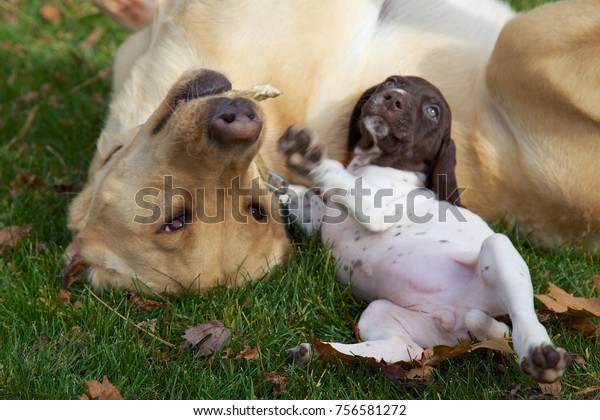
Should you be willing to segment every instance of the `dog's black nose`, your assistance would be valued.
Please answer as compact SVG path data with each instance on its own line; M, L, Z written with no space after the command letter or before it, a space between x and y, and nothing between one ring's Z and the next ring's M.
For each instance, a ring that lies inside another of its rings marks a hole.
M396 90L391 90L384 93L383 96L384 102L390 111L401 110L405 108L405 99L404 95L400 92Z
M262 122L257 113L254 103L246 99L242 98L229 99L223 98L223 101L216 107L215 112L209 120L209 126L211 137L218 142L227 146L231 146L245 144L250 144L256 142L262 129Z

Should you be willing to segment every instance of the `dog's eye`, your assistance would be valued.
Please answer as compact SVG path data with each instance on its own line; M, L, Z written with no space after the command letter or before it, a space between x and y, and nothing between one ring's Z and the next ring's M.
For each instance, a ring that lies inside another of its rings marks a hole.
M395 80L393 79L388 79L384 82L384 86L387 88L395 88L397 84Z
M267 215L263 210L259 203L253 203L249 206L248 210L253 219L257 221L262 222L266 221L267 217Z
M109 153L108 157L104 160L103 165L106 165L118 151L122 149L123 146L121 145L119 146L118 146Z
M162 226L161 231L166 233L173 232L183 229L188 222L186 221L186 217L185 213L183 213L174 217L173 217L171 221L166 223Z
M425 110L427 116L432 119L436 121L439 119L440 111L439 107L438 107L434 105L427 107Z

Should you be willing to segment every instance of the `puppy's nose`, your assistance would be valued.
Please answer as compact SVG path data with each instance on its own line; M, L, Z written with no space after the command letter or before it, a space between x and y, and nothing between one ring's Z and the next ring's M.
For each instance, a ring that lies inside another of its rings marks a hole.
M213 116L209 119L209 127L212 138L218 142L226 146L231 146L245 144L250 144L256 142L262 129L262 122L256 112L254 104L249 100L242 98L236 98L234 99L228 99L220 105Z
M396 90L391 90L384 93L383 97L385 105L387 106L390 111L398 110L402 110L406 107L405 100L405 96L400 92Z

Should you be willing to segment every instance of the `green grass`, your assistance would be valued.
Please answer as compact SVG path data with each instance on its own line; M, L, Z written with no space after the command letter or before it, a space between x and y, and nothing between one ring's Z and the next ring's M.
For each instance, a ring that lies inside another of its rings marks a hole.
M73 194L57 192L59 185L68 186L82 183L108 106L110 81L97 75L111 65L115 48L127 34L84 1L60 1L61 24L51 24L41 19L38 11L44 0L0 0L0 213L0 226L32 226L31 234L14 249L0 249L0 399L71 399L85 392L85 381L107 376L127 399L274 399L273 387L262 379L261 373L275 371L290 377L282 399L453 399L544 398L535 382L521 374L514 359L482 351L445 363L436 369L429 385L423 388L404 388L366 365L329 365L318 362L307 368L291 365L284 350L310 338L346 341L353 340L352 327L365 305L335 281L335 268L329 255L316 240L296 235L296 245L288 264L257 284L237 289L218 289L201 296L190 296L184 300L164 299L171 307L141 313L124 292L106 292L100 297L112 310L108 309L82 285L75 286L67 303L58 298L62 251L70 239L66 226L66 209ZM600 260L577 250L540 250L512 230L510 234L531 267L535 290L544 293L550 280L575 295L594 296L591 277L600 271ZM135 328L131 323L156 322L156 335L179 346L184 329L211 319L221 319L232 331L231 351L234 356L247 344L260 349L260 361L237 360L222 354L200 359L192 351L171 348ZM557 344L585 358L586 364L573 363L564 377L562 398L583 398L576 392L600 382L600 346L569 331L564 325L553 320L546 325ZM93 49L84 52L78 45L94 28L103 26L106 32ZM514 1L514 6L530 7L537 2ZM130 320L124 321L114 310Z

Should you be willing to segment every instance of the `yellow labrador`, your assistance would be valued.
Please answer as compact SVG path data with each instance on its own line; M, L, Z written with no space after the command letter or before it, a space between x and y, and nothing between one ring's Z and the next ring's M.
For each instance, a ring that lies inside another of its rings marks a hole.
M95 287L131 287L136 280L155 291L201 290L223 282L254 278L284 258L287 241L275 198L265 193L259 167L264 166L298 183L277 152L277 140L289 125L296 122L311 128L332 158L346 162L349 115L361 93L392 74L417 75L439 86L454 112L453 136L457 149L457 181L464 191L460 201L490 222L504 217L545 246L575 242L597 252L600 248L600 179L596 174L596 162L600 153L600 80L597 76L600 45L600 4L594 0L581 0L545 5L519 17L499 0L436 1L350 0L268 0L257 2L235 2L227 0L157 0L151 13L147 9L132 27L148 26L132 35L118 51L115 67L113 100L85 188L70 208L69 223L74 238L67 255L89 264L88 278ZM202 68L215 69L238 90L266 81L283 91L283 96L254 106L263 124L255 141L218 148L206 125L211 102L223 96L225 88L180 104L171 100L187 82L180 77ZM212 224L197 215L206 205L213 210L221 205L214 197L239 197L235 184L253 199L226 205L222 222ZM165 197L179 189L194 193L178 210L183 218L167 209ZM234 215L267 212L260 221L239 222ZM162 218L153 224L136 222L134 218L153 216L157 207ZM134 3L143 9L143 1L95 0L105 5ZM172 114L155 134L156 126L168 113ZM151 195L140 197L138 191L152 191ZM178 229L164 231L170 223Z

